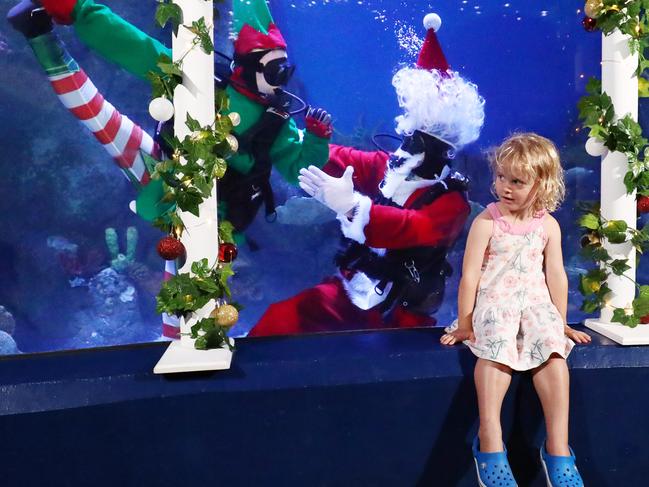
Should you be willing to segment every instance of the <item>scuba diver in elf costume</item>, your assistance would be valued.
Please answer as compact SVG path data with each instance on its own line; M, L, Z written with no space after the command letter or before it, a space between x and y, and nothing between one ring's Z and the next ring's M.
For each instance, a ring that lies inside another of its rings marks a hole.
M330 114L321 109L309 108L306 115L306 131L300 130L289 113L290 98L283 89L295 69L288 62L284 37L274 23L265 0L233 0L233 29L237 36L234 45L234 67L225 89L229 99L229 112L240 114L240 124L232 130L239 143L239 151L229 157L227 174L219 183L219 214L232 223L238 236L251 223L263 203L268 217L275 213L270 175L273 166L290 184L297 184L299 170L309 165L324 166L328 159L328 145L332 130ZM14 28L24 34L62 103L92 132L137 189L138 194L134 209L144 219L152 221L169 210L169 205L161 202L164 192L161 180L151 180L142 153L161 160L163 151L153 138L107 102L52 31L52 18L58 24L73 25L79 39L94 51L144 80L149 71L158 72L157 60L163 53L171 58L171 50L119 17L107 7L90 0L23 0L8 12L7 18ZM163 335L177 339L179 330L178 321L174 316L163 315ZM175 261L166 261L165 280L176 273Z
M289 183L297 185L297 177L300 169L310 164L322 167L328 160L328 142L332 132L331 118L324 110L310 108L306 115L306 131L300 131L288 112L290 98L282 89L291 77L294 67L288 63L285 40L274 23L265 0L233 0L233 30L237 36L234 45L234 70L225 89L230 101L228 111L240 114L241 123L232 131L239 141L239 151L228 159L228 176L221 182L219 199L224 202L225 217L232 222L236 230L243 231L252 220L261 204L265 202L267 215L273 214L272 195L268 178L272 165ZM171 50L119 17L107 7L90 0L38 0L46 12L59 24L72 24L80 40L94 51L144 80L150 71L159 72L157 64L159 56L163 54L171 57ZM162 193L162 182L156 181L139 192L136 208L137 213L147 220L152 220L169 208L159 204ZM33 28L28 25L39 14L39 7L28 0L24 0L9 13L10 22L20 30ZM29 35L32 46L45 42L34 42L35 35ZM59 43L51 35L48 40Z
M475 86L450 69L436 35L442 20L435 14L429 14L423 19L427 34L415 67L401 68L392 79L403 114L396 118L396 132L404 137L400 146L394 153L368 152L332 145L326 172L315 166L301 170L300 186L310 195L337 213L345 244L337 256L338 274L288 300L271 305L248 336L391 327L431 326L437 323L433 316L442 303L446 277L452 270L446 259L447 253L459 236L470 213L466 178L451 168L452 159L457 151L478 138L484 119L484 101Z

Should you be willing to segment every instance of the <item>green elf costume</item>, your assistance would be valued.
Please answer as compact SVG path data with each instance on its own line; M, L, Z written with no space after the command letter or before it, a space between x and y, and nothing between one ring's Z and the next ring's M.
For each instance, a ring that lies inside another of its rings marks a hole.
M300 131L287 111L281 86L287 82L293 69L287 64L285 40L273 22L265 1L234 0L234 27L239 34L235 44L235 68L226 90L230 100L230 111L240 113L241 122L233 132L240 142L240 151L229 159L228 176L221 181L219 191L221 216L231 220L240 233L249 225L263 202L269 215L273 209L272 192L269 181L271 168L275 167L289 183L296 184L299 170L310 165L324 167L329 155L328 140L331 134L330 116L321 109L309 109L306 119L307 131ZM105 99L52 31L52 18L60 24L72 24L81 40L103 56L142 78L151 70L157 70L156 62L160 54L171 56L170 50L115 14L107 7L90 0L42 0L42 8L28 0L24 0L11 9L7 17L12 26L25 35L62 104L90 130L138 191L136 210L145 220L152 220L169 209L160 203L163 191L160 181L152 181L142 158L142 152L161 159L161 149L152 137L119 111ZM177 318L163 314L163 335L177 338L179 330ZM165 280L175 274L175 261L166 261Z
M301 168L313 165L323 168L329 157L328 143L331 132L330 118L323 110L310 110L307 116L305 132L300 131L286 109L286 97L281 97L281 86L287 82L292 72L286 61L286 43L273 20L265 0L233 0L233 30L238 35L234 45L235 68L226 90L230 100L230 111L239 113L242 122L233 130L240 143L240 151L228 159L229 175L222 181L220 189L222 206L222 215L229 219L238 231L243 231L250 224L262 202L266 202L266 212L269 216L273 211L272 193L269 182L271 164L290 184L297 185L297 177ZM171 57L171 50L121 18L104 5L98 4L91 0L42 0L43 7L60 24L72 24L80 40L104 57L143 79L148 72L159 70L156 64L161 53ZM148 220L155 218L161 210L156 207L163 190L156 185L139 194L137 212Z

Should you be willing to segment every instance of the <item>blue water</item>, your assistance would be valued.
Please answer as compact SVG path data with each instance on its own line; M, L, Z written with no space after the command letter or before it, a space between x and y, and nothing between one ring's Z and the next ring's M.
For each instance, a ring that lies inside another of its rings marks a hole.
M567 175L568 198L557 215L563 227L565 260L571 283L569 320L581 320L578 274L586 265L577 258L579 233L575 226L574 201L598 198L599 163L584 153L585 134L579 132L576 105L589 77L599 73L600 35L583 31L579 1L548 2L402 1L289 1L271 1L271 10L289 45L289 55L298 67L291 87L312 104L332 112L336 129L335 141L369 148L372 132L389 132L399 111L390 78L400 66L414 62L424 34L422 17L435 10L444 21L438 36L450 65L477 85L486 102L486 122L480 139L458 156L455 166L473 180L470 195L476 209L490 201L490 179L483 151L516 130L535 131L554 140L562 152ZM16 321L12 340L25 352L97 346L153 340L159 337L160 324L152 308L163 265L153 248L160 235L127 210L134 191L99 146L59 104L22 38L1 22L0 27L0 117L2 121L0 167L4 176L0 182L0 302ZM331 261L340 230L332 215L301 199L302 192L273 178L280 208L280 222L269 224L259 217L249 234L261 247L254 252L242 247L237 266L239 273L233 284L234 296L246 307L236 333L245 334L269 304L316 284L335 270ZM75 57L110 101L147 130L153 125L147 113L149 86L102 61L77 42L71 29L57 28ZM135 265L112 280L115 295L125 303L110 318L87 283L111 265L103 232L113 226L123 241L127 226L135 226L140 234ZM111 1L110 6L138 26L169 44L167 34L153 27L154 2ZM440 325L454 318L457 273L448 285L445 303L437 316ZM454 268L459 268L463 241L450 256ZM14 2L0 0L0 11L5 13Z

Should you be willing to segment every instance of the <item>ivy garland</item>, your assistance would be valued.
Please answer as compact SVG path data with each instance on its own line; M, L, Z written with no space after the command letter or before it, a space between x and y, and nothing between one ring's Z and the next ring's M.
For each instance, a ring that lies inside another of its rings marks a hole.
M231 134L234 119L221 114L229 108L229 99L224 91L216 91L215 122L208 126L204 126L187 114L186 125L192 133L181 140L175 136L163 136L171 149L171 157L161 161L145 155L145 161L153 180L162 180L164 193L162 200L169 208L153 222L154 226L178 238L185 229L179 211L187 211L199 217L199 205L210 196L216 179L223 177L227 168L226 158L237 149L236 139ZM157 298L157 312L187 317L213 299L220 305L224 299L231 297L228 280L234 273L230 264L219 262L211 268L207 259L192 263L191 273L179 273L163 283ZM183 25L181 8L171 0L159 0L155 15L156 22L163 28L170 22L176 35L181 25L195 35L188 51L177 62L162 54L157 61L159 72L149 72L148 77L152 86L152 98L164 97L172 101L175 88L182 83L182 66L184 58L192 49L199 47L207 54L214 52L214 46L210 37L209 28L203 17L189 25ZM231 350L235 347L226 334L233 322L221 323L214 313L209 317L198 321L190 330L196 349L220 348L226 344ZM233 243L233 227L229 222L221 220L218 227L219 243ZM231 304L235 311L239 309L239 305Z
M629 167L623 181L629 194L636 190L640 202L649 196L649 152L648 141L643 136L641 126L628 114L620 119L615 119L614 109L610 96L601 91L601 80L592 77L586 88L587 94L578 102L579 114L585 128L589 128L589 136L598 139L611 151L619 151L628 158ZM584 213L578 223L584 231L581 242L583 256L594 261L598 267L581 276L580 291L585 297L581 309L591 314L608 305L606 299L611 290L605 282L611 274L622 276L629 268L628 259L613 259L602 245L604 239L613 244L631 243L639 255L649 248L649 224L640 230L629 228L624 220L606 220L601 214L599 204L582 204L581 209ZM637 71L641 96L646 94L648 82L641 76L649 66L644 54L649 44L649 25L647 15L649 0L588 0L584 8L588 16L596 19L596 26L605 36L617 29L629 36L629 48L632 53L637 53L639 61ZM649 321L649 287L633 281L638 293L629 308L613 308L613 321L632 327Z

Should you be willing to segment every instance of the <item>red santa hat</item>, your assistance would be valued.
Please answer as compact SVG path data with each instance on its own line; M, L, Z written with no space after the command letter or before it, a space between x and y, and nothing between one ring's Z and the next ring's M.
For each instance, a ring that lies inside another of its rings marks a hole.
M427 33L417 61L417 66L423 69L430 70L434 69L444 73L449 70L450 67L444 55L436 34L440 27L442 22L440 16L434 13L429 13L424 18L423 22L424 26L427 30Z
M395 118L397 134L411 135L416 129L447 142L459 150L463 146L477 139L484 122L484 100L478 92L477 86L451 70L438 41L436 33L441 26L441 19L437 14L431 13L424 17L424 26L427 30L426 38L421 49L416 66L404 66L393 76L392 83L396 90L398 101L403 113Z
M260 49L264 50L271 49L286 49L287 45L279 29L273 22L268 25L267 33L261 32L257 30L249 24L245 24L241 29L238 35L237 39L234 43L235 53L241 55L247 54L256 49Z

